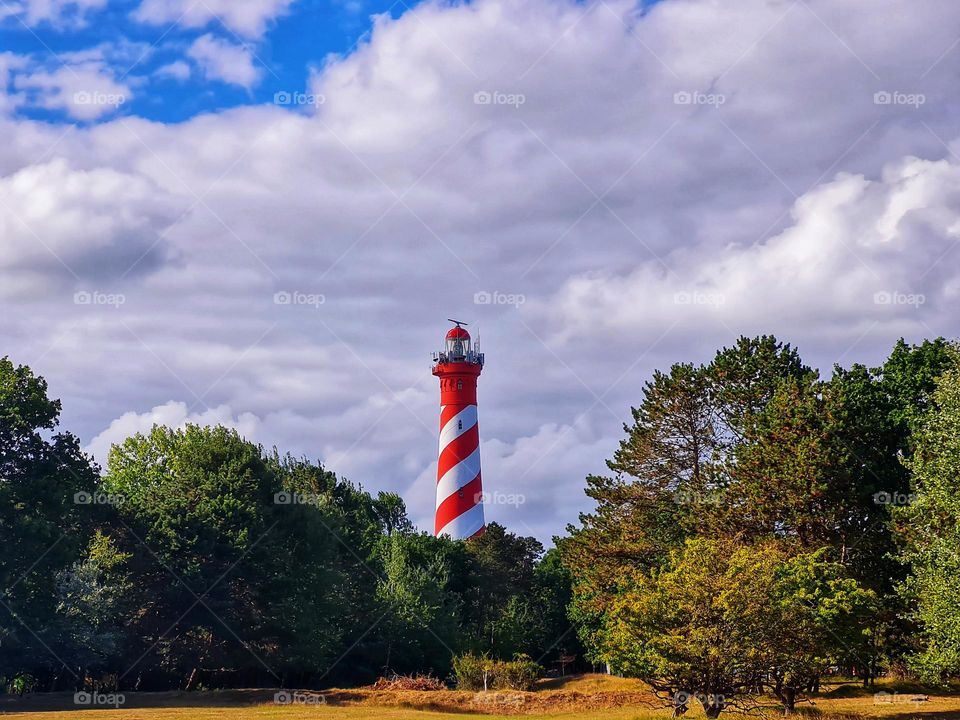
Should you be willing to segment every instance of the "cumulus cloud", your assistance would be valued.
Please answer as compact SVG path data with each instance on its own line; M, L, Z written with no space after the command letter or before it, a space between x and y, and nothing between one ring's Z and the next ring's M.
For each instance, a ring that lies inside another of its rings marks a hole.
M157 77L162 77L175 79L181 81L187 80L191 74L191 70L189 64L181 60L178 60L162 66L158 68L154 73Z
M212 22L218 21L235 32L253 38L261 36L266 30L271 20L288 12L295 0L245 0L241 3L234 0L206 0L202 3L191 0L143 0L133 15L138 21L150 24L162 24L175 22L193 28L204 27Z
M960 54L954 44L960 6L893 0L744 1L733 8L704 0L665 0L640 11L635 3L481 0L460 4L424 3L394 19L380 17L369 40L345 57L329 59L313 76L306 96L325 98L305 112L275 105L243 107L170 125L124 117L66 134L51 124L1 120L0 172L10 205L67 261L99 272L104 288L119 282L127 300L121 308L74 306L66 295L18 295L22 311L0 319L14 358L35 364L65 403L65 425L92 439L128 413L184 402L173 416L250 417L252 439L322 460L367 488L403 491L414 516L429 527L436 456L437 396L427 360L442 338L447 316L467 319L489 359L479 386L485 481L489 491L526 496L524 505L491 505L489 516L548 539L586 506L582 475L602 469L652 369L679 360L703 360L741 332L772 332L798 344L811 364L878 362L898 336L956 335L954 254L958 212L955 80ZM5 218L5 290L51 257L9 213ZM207 35L193 57L212 76L249 88L258 80L251 58L216 70L221 41ZM165 254L135 278L117 258L133 247L142 252L159 236ZM149 420L120 422L113 436Z
M131 98L132 91L129 83L116 80L111 70L100 60L63 64L53 69L33 68L15 76L13 83L16 89L26 93L31 105L66 112L70 117L80 120L94 120L117 111Z
M262 75L262 71L255 63L254 53L249 46L232 43L211 34L206 34L196 39L190 47L187 54L196 63L207 78L217 80L247 88L256 84Z
M191 413L191 408L184 402L171 401L143 413L129 412L112 421L109 426L91 440L84 450L89 454L105 469L110 449L115 444L121 444L127 438L135 434L147 434L156 425L180 429L188 424L203 425L221 425L235 429L244 437L253 437L259 420L251 413L242 413L235 417L229 407L224 405Z
M820 317L851 331L877 323L911 325L920 332L932 309L943 311L958 300L960 270L950 258L960 238L960 167L954 159L931 161L910 157L893 163L874 181L861 175L843 174L810 190L792 205L790 226L776 236L755 245L739 244L708 252L696 247L684 249L667 260L674 269L667 273L659 263L650 260L627 274L594 271L573 277L534 311L555 324L558 332L567 338L591 334L608 340L649 331L668 318L694 329L711 318L717 327L746 326L760 329L773 318L802 327Z
M109 0L14 0L0 8L0 20L5 16L13 16L18 17L26 24L32 26L45 22L58 26L80 26L86 23L89 15L106 7Z
M0 194L4 199L0 207L0 275L3 279L3 294L9 298L53 289L62 284L115 282L128 272L136 275L151 269L160 261L166 248L161 239L162 230L174 220L177 203L165 195L148 179L102 168L86 171L73 168L63 158L27 167L0 180Z

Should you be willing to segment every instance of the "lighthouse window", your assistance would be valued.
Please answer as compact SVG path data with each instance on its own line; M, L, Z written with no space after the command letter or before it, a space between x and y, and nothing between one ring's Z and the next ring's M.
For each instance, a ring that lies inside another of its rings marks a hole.
M458 430L462 430L462 420L458 420Z
M462 390L463 388L463 384L462 380L458 380L457 383L457 390Z

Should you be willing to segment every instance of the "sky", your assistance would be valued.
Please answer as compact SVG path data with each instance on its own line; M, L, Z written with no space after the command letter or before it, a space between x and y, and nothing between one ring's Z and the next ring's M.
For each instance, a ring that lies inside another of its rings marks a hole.
M0 352L42 374L63 404L62 423L102 465L111 444L155 424L224 423L262 445L306 456L371 491L398 491L419 527L432 528L438 428L438 388L429 366L452 317L466 321L487 355L478 393L487 518L547 542L591 506L583 491L587 474L602 473L652 372L679 361L702 362L743 334L774 333L827 375L835 363L878 365L896 341L958 335L960 287L960 97L960 5L953 0L665 0L651 4L613 0L475 0L461 3L345 0L0 0Z

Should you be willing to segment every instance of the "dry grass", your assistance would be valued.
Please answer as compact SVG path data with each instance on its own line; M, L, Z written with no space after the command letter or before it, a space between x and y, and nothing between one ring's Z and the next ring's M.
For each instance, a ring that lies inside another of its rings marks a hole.
M41 695L19 700L0 698L0 715L25 720L151 720L297 720L304 718L347 720L376 717L388 720L461 720L526 715L543 720L668 720L669 710L655 707L649 689L638 681L599 675L585 675L541 682L534 693L504 692L477 693L450 691L377 690L369 688L324 691L324 704L279 706L272 702L273 690L256 690L190 694L176 693L141 693L128 695L126 705L119 709L74 709L71 694ZM834 688L799 709L798 720L865 720L872 717L887 720L960 720L960 693L930 693L926 702L910 701L917 688L889 686L866 691L850 684L840 689ZM887 690L889 702L877 703L873 697L876 690ZM703 714L693 706L684 719L702 720ZM728 712L725 720L748 720L744 717ZM780 713L770 710L768 718L778 718Z

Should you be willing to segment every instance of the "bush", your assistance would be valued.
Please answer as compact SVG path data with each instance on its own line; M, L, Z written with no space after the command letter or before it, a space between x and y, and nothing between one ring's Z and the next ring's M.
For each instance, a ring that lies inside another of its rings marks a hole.
M532 689L536 681L543 674L544 669L527 655L519 654L511 661L495 661L486 656L479 656L470 653L453 658L453 666L457 689L475 691L493 688L500 690L506 689L526 691Z
M537 680L543 675L544 668L532 660L528 654L517 654L511 662L500 662L496 664L494 676L494 688L499 689L508 689L526 691L532 690Z
M471 653L467 653L453 658L453 670L456 682L457 688L463 690L486 690L492 680L494 667L496 663L486 656L478 656Z

